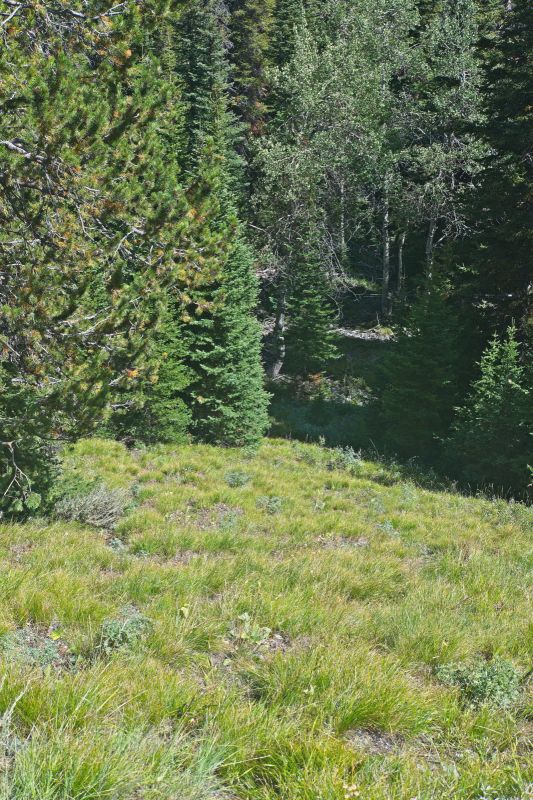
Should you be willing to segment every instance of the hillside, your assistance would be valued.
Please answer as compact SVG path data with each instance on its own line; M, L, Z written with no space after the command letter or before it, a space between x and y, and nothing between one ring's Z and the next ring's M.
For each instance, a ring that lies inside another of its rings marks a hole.
M440 798L499 800L530 797L533 778L528 750L533 724L533 707L526 677L531 665L531 538L533 510L522 506L423 489L397 469L360 460L351 453L273 440L250 452L204 446L162 447L129 451L114 442L86 439L67 454L65 492L57 507L62 519L1 526L0 640L1 658L0 704L2 741L0 791L1 800L331 800L430 800Z

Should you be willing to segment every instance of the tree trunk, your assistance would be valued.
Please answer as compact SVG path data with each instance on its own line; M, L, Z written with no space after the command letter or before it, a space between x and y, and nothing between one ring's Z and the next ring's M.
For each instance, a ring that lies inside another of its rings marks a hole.
M345 210L345 185L344 180L341 180L340 189L340 259L342 264L344 265L346 260L346 233Z
M405 269L403 255L406 236L406 232L404 231L399 235L398 244L398 295L403 298L405 293Z
M286 352L285 334L286 332L286 296L287 294L285 281L282 280L278 291L275 323L273 332L274 336L275 358L270 368L269 373L272 380L276 380L279 376L283 368Z
M384 318L388 317L390 313L390 212L389 205L388 188L386 187L384 195L384 205L382 227L382 295L381 306L382 314Z
M436 220L433 216L430 220L426 240L425 254L426 258L426 273L428 278L432 279L433 265L433 257L434 241L437 225Z

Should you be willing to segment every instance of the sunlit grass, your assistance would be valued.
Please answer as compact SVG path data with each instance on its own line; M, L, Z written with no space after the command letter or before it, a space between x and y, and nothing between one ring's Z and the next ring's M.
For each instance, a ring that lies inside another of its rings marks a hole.
M352 469L337 469L326 449L267 440L256 454L204 446L162 447L129 452L116 443L95 440L80 442L65 458L68 475L131 491L132 502L124 517L109 531L62 520L0 526L0 715L0 800L219 800L244 797L253 800L398 800L527 798L533 781L528 751L533 723L533 707L527 681L509 706L467 703L459 690L436 679L440 665L490 662L496 655L510 662L521 677L532 667L531 585L533 512L521 506L425 490L385 466L362 461Z

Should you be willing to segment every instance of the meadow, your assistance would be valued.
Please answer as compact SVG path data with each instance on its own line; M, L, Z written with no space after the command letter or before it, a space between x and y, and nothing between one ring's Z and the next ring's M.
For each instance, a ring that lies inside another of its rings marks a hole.
M66 453L62 492L53 517L0 526L0 800L471 800L524 800L533 796L531 741L533 730L531 588L533 510L517 503L466 496L441 488L428 488L396 466L363 460L355 452L269 439L256 450L231 450L203 445L129 450L116 442L94 439L79 442Z

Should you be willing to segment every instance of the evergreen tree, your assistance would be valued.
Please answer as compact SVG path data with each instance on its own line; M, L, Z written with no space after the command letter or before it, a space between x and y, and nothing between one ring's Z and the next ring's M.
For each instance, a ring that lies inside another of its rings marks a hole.
M324 371L332 361L338 357L337 338L332 329L332 324L335 318L335 312L328 294L329 287L316 261L316 251L301 253L301 261L296 268L288 302L288 322L286 336L286 368L289 373L305 377L310 374Z
M305 9L303 0L276 0L273 16L273 23L270 56L272 63L278 67L282 67L288 64L293 56L297 29L302 26L305 15Z
M479 194L479 201L475 209L481 229L473 242L472 262L477 272L476 291L485 296L500 318L515 314L525 335L531 335L533 323L533 107L531 100L533 93L533 4L527 0L517 0L509 5L494 45L489 51L485 93L488 121L484 134L493 151Z
M135 381L135 385L117 394L111 416L102 429L102 433L110 434L126 442L135 440L147 443L182 443L187 440L191 419L191 413L184 400L191 378L185 364L187 356L187 339L180 320L180 308L166 308L161 312L156 332L150 339L150 360L151 368Z
M458 411L449 442L449 460L459 464L459 475L463 481L475 486L491 485L498 490L525 494L528 481L528 465L532 462L533 444L533 372L531 365L525 366L520 360L520 346L516 337L516 327L510 326L505 339L494 336L484 352L480 364L480 377L473 383L470 394L462 407Z
M458 379L459 337L459 323L442 294L434 290L423 294L411 309L406 326L384 364L383 375L385 386L381 399L379 420L382 442L388 450L405 457L418 456L426 459L436 455L439 451L441 442L448 432L453 415L453 410L461 389Z
M194 2L184 16L183 24L186 34L182 40L182 62L189 65L186 94L188 101L189 159L197 173L202 175L213 207L208 221L213 238L225 241L225 251L219 260L219 270L210 283L190 296L185 316L182 320L187 342L186 363L191 375L191 385L186 394L186 401L192 411L193 432L201 438L226 444L242 444L257 441L265 430L267 398L262 386L259 329L254 313L257 300L257 286L252 257L236 213L236 206L242 184L242 168L235 151L237 128L235 119L229 108L228 89L228 66L224 51L224 31L217 4Z
M131 390L149 367L151 337L147 334L156 324L168 290L178 297L201 282L210 271L220 242L206 237L204 220L191 214L176 158L163 133L179 123L182 107L172 85L163 78L159 58L144 47L167 11L166 4L155 0L142 8L123 8L116 16L75 14L67 7L19 7L7 32L10 45L1 51L3 113L0 122L0 146L4 154L0 202L0 253L8 267L0 284L3 394L0 404L2 455L1 509L19 512L21 503L38 501L30 486L38 485L42 454L49 451L54 439L76 436L100 422L105 409L121 392Z
M230 56L232 66L231 75L234 84L232 102L239 116L246 124L254 136L262 135L265 131L266 104L268 88L267 72L272 12L275 0L231 0L228 4L230 15L229 22L231 43Z
M210 309L188 323L189 359L194 376L191 389L193 420L193 432L202 439L222 444L243 446L257 442L267 426L266 404L267 398L263 388L263 375L260 358L260 331L256 320L252 316L257 298L257 287L250 250L243 240L237 226L220 280L211 288Z

